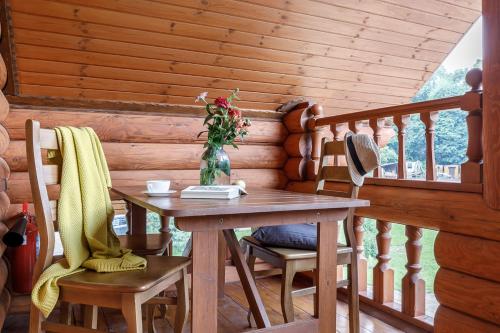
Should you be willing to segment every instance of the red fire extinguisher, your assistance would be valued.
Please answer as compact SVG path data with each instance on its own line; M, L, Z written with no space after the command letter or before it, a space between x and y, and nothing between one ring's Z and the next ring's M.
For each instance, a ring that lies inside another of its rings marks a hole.
M22 293L30 293L32 290L32 280L37 254L37 244L38 232L33 216L28 213L28 204L24 202L21 215L19 214L16 222L9 232L5 234L3 239L5 244L11 247L10 256L12 283L12 287L15 292Z

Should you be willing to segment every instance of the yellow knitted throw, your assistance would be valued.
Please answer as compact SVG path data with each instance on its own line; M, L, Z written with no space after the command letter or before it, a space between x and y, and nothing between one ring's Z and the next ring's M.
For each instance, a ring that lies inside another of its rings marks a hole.
M90 128L58 127L56 133L62 157L61 191L57 209L59 228L65 258L53 264L44 271L34 286L32 293L32 303L39 308L45 317L50 314L57 302L59 295L57 280L62 277L81 271L86 268L101 272L113 272L146 268L146 262L144 258L133 255L130 250L121 248L117 237L112 228L114 213L108 190L111 185L110 175L102 148L96 133Z

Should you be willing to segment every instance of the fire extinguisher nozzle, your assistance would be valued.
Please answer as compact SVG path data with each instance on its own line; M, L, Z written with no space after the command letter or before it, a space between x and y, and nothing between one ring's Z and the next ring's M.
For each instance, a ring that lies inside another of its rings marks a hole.
M26 229L28 221L27 217L23 215L13 226L3 237L3 241L7 246L12 247L17 247L23 244L25 240Z

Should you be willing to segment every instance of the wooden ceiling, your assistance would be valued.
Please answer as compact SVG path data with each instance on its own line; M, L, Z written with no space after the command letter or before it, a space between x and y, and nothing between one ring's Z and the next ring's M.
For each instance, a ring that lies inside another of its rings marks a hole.
M405 103L415 94L480 15L481 0L223 0L52 0L9 0L11 9L9 13L15 58L17 88L20 95L62 97L76 99L98 99L153 102L176 104L193 104L195 96L205 90L213 97L227 94L227 90L238 87L242 90L240 107L270 110L291 99L303 96L323 104L327 114L339 114Z

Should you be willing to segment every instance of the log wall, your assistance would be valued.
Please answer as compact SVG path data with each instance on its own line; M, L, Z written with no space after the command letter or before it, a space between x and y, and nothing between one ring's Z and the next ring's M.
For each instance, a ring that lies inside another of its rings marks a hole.
M473 0L456 3L452 1L422 0L420 6L410 2L375 0L368 1L254 0L212 0L208 1L188 0L116 0L8 0L11 9L9 15L13 30L17 70L15 78L21 95L40 96L56 96L70 98L127 100L179 104L193 104L193 97L206 90L213 98L237 86L242 90L242 108L273 109L292 98L303 97L324 105L329 114L340 114L408 102L451 50L480 14L480 0Z
M173 181L172 186L179 188L199 183L199 166L205 137L197 138L197 134L203 129L203 118L198 108L182 109L183 113L175 112L175 107L167 112L150 112L148 106L144 105L141 113L124 109L124 104L120 104L120 110L112 109L113 103L109 104L106 110L89 109L93 103L89 101L86 107L67 107L62 100L60 106L40 107L34 106L31 99L29 105L23 105L23 99L12 98L12 109L4 124L11 136L11 143L4 153L5 159L12 170L8 192L14 207L11 212L23 201L31 201L25 149L25 139L24 124L27 118L41 121L41 127L50 128L57 126L90 126L96 131L102 142L114 184L144 184L147 179L169 179ZM249 187L262 187L283 188L288 180L282 170L288 156L282 145L287 135L287 131L279 118L279 114L274 115L275 119L259 117L258 111L248 114L253 120L249 136L239 145L239 149L225 147L231 159L232 180L243 179Z
M10 206L10 199L6 192L7 182L10 176L10 170L5 158L5 154L8 148L10 140L8 132L4 126L0 123L0 238L9 230L3 222L7 216ZM3 256L5 252L6 248L5 244L0 240L0 330L3 326L11 301L11 296L9 291L6 286L8 275L8 266ZM0 121L4 121L8 117L9 111L9 104L3 93L0 91ZM7 74L6 65L1 55L0 58L0 90L6 85L7 79Z

